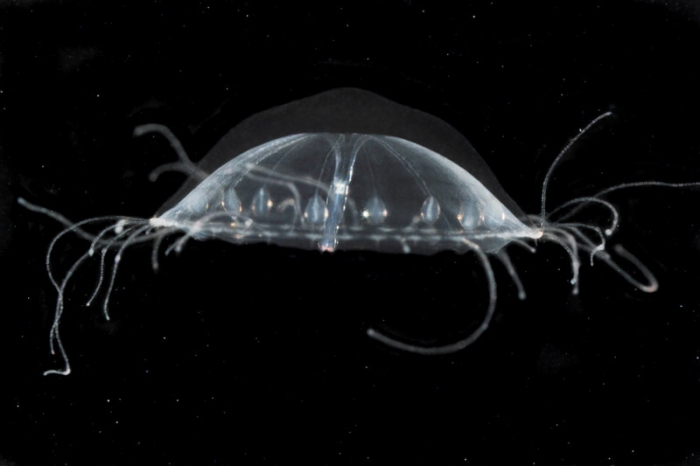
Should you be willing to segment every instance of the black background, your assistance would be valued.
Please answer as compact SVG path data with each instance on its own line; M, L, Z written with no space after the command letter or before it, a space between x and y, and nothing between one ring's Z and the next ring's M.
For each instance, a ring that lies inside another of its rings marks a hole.
M465 334L485 305L482 279L472 257L444 253L431 257L354 253L318 254L271 247L190 242L181 255L164 257L157 275L150 269L150 248L137 246L125 254L111 301L112 321L106 322L98 306L84 307L96 279L95 265L81 269L69 287L62 333L74 372L68 377L41 375L62 363L48 352L48 335L56 297L44 270L45 251L62 226L15 203L18 195L76 220L109 214L149 217L184 181L175 173L150 184L148 172L175 158L167 144L156 137L132 139L133 126L151 121L169 125L196 161L234 124L254 113L332 88L353 85L442 118L463 133L484 157L508 193L527 212L538 213L541 182L553 158L580 129L605 110L615 114L579 142L552 179L549 206L620 183L641 180L700 181L700 72L696 70L700 43L700 8L693 2L618 1L525 2L475 1L454 5L414 0L389 2L189 2L185 7L163 2L6 2L0 9L0 290L0 463L13 465L232 464L415 464L515 465L700 464L700 191L640 187L609 195L621 214L620 232L613 238L643 260L662 283L659 292L649 295L635 289L603 264L582 267L580 295L571 295L568 260L561 248L543 244L534 255L512 247L512 256L529 294L521 303L504 269L494 262L499 289L498 311L489 331L474 345L450 357L420 357L391 350L365 337L369 326L421 343L445 342ZM54 266L60 276L88 245L71 236L60 243Z

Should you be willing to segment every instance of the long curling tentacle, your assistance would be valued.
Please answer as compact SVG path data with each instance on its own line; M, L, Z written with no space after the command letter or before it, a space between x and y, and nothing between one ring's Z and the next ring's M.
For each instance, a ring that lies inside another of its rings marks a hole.
M442 355L456 352L468 346L478 339L488 327L495 311L496 299L496 284L494 274L486 254L475 244L467 239L463 239L463 242L475 253L483 268L488 281L489 303L484 317L480 325L467 337L455 342L446 345L425 347L403 342L387 336L372 328L367 329L368 336L396 349L423 355Z
M54 374L66 375L70 373L70 366L67 354L64 348L61 340L59 326L64 307L64 291L68 282L80 265L90 256L89 252L85 252L78 260L76 260L66 274L58 289L58 295L54 319L50 332L49 338L49 342L51 353L56 354L56 346L64 362L64 369L60 370L46 370L43 375Z
M550 166L545 176L542 189L541 198L541 216L542 222L547 218L546 205L546 199L548 184L554 170L560 161L575 143L590 129L601 120L612 115L612 112L605 112L594 119L573 138L558 155ZM544 227L544 223L540 223L540 227Z

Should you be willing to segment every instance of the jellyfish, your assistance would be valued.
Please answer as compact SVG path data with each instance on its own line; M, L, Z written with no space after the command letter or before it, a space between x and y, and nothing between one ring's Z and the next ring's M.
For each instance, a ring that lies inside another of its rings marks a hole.
M58 329L65 306L66 285L85 261L99 261L99 276L88 306L103 292L103 314L109 320L108 305L122 256L127 248L142 243L152 243L151 264L156 271L164 238L178 236L164 251L182 251L189 240L218 240L239 245L259 243L331 253L338 250L365 250L387 253L431 255L443 251L475 255L487 280L488 303L480 323L468 336L444 345L423 346L397 339L368 327L367 336L396 349L425 355L450 354L469 346L486 331L496 309L497 289L490 257L495 257L505 268L523 300L527 293L506 250L513 244L534 252L538 244L549 241L560 246L569 258L572 292L578 294L580 259L604 262L637 289L652 293L659 287L656 278L642 262L618 244L611 250L627 263L624 269L608 250L607 243L617 229L619 214L604 195L616 190L639 186L690 187L700 183L671 183L655 181L619 184L589 196L575 197L549 210L547 204L547 188L557 164L589 129L611 115L609 111L595 118L564 147L550 166L542 183L539 214L525 214L503 189L487 165L463 135L443 120L363 90L349 88L329 91L253 115L230 130L197 165L191 161L177 137L164 125L147 124L136 127L135 136L153 135L165 138L178 159L151 172L152 181L167 171L187 173L188 179L151 219L116 216L92 218L74 223L55 212L20 199L22 206L58 220L66 227L51 242L45 259L48 276L58 295L49 339L51 352L63 358L63 368L48 370L45 374L70 374L71 366ZM88 247L60 279L54 275L53 255L60 242L70 233L86 239ZM579 211L594 208L605 211L603 223L580 220Z

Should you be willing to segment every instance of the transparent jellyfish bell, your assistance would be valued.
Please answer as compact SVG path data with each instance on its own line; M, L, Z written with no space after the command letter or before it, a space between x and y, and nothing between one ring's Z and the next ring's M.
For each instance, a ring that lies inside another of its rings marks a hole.
M294 135L280 138L250 150L226 163L204 180L176 205L153 221L155 225L181 229L200 239L211 237L235 243L267 242L283 246L326 251L359 249L376 251L430 254L445 250L464 252L473 248L463 240L470 240L486 252L496 252L513 238L536 238L539 232L521 222L473 176L459 166L431 150L406 140L391 136L332 133Z

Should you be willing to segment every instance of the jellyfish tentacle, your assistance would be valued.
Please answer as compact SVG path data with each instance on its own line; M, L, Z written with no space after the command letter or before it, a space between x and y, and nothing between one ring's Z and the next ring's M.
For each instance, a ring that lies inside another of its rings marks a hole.
M641 187L652 186L676 188L700 187L700 182L686 182L678 183L658 181L652 181L645 181L624 183L607 188L595 194L595 198L620 189L625 189L635 187Z
M548 184L554 170L561 160L567 153L575 143L595 125L603 119L612 115L612 112L605 112L594 119L573 138L568 143L557 156L550 166L546 174L543 182L541 198L541 213L540 217L542 220L541 227L544 227L544 221L547 217L546 206L546 199Z
M167 236L177 230L175 229L166 227L159 230L155 236L155 240L153 244L151 256L151 260L152 268L154 272L158 272L159 268L158 256L163 239Z
M572 252L578 254L577 249L579 248L590 254L590 264L593 265L593 258L600 252L605 250L606 242L605 236L600 227L580 222L557 222L553 224L549 224L547 220L544 220L545 230L550 232L555 231L565 232L567 240L570 244L575 244L576 246L572 248ZM589 230L594 232L600 240L599 244L594 243L591 239L582 232L581 229ZM540 215L529 215L528 218L535 223L541 223ZM579 238L580 242L575 239Z
M73 263L67 272L57 289L58 295L57 297L56 308L54 319L50 333L50 336L55 334L64 308L64 291L68 282L80 265L89 257L89 253L87 251ZM54 354L53 342L50 340L50 345L51 353Z
M619 222L619 214L616 208L609 201L593 196L585 196L572 199L562 204L553 210L548 215L549 217L567 207L575 205L575 207L561 216L558 221L559 222L570 218L574 215L589 203L596 203L605 206L610 212L613 218L609 227L605 231L606 236L610 236L617 230Z
M128 246L134 243L134 239L141 233L151 228L150 224L147 224L140 227L136 228L130 232L128 237L121 245L115 256L110 280L103 303L103 313L106 320L110 320L108 306L118 269L119 264L121 260L121 256Z
M85 240L92 241L96 240L94 235L86 231L81 227L89 224L103 222L134 221L143 221L143 219L136 217L114 215L106 216L94 217L77 222L73 222L62 215L50 209L33 204L23 198L20 197L17 199L19 204L31 211L43 214L57 221L66 227L60 234L62 236L68 233L74 233Z
M129 234L134 228L130 227L125 230L120 231L114 238L112 238L108 244L102 247L100 254L100 264L98 281L90 298L86 303L86 306L90 306L97 295L101 287L104 280L106 256L111 247L123 237ZM110 229L116 230L121 226L123 229L123 224L118 225L114 225L104 230L100 234L109 230ZM92 245L89 253L93 250Z
M512 239L512 243L516 244L525 249L531 253L536 253L536 248L530 244L529 245L526 241L519 239Z
M652 186L674 188L695 188L700 187L700 182L686 182L678 183L658 181L645 181L625 183L619 184L602 190L592 196L581 197L569 200L556 208L547 214L548 218L557 212L568 206L575 205L575 207L563 215L559 220L563 220L570 218L590 203L598 203L603 205L608 208L613 216L613 220L611 226L605 230L605 234L609 236L613 234L617 228L619 220L619 214L613 205L600 197L618 190L639 187L647 187Z
M191 161L180 141L167 126L159 124L145 124L136 127L133 133L134 137L139 137L149 133L155 133L159 134L165 138L177 155L179 161L165 164L153 170L149 176L150 181L155 182L161 174L170 171L176 171L181 172L200 181L206 179L209 175Z
M59 326L65 306L65 289L69 281L83 262L93 255L89 249L76 260L70 268L59 285L51 274L51 279L57 289L58 295L55 313L49 336L50 352L55 355L57 348L64 362L64 369L54 369L45 371L44 375L54 374L67 375L71 372L69 360L61 339ZM111 229L116 227L113 225L102 230L97 236L103 235ZM119 239L114 237L110 242L112 244ZM122 244L122 249L128 244L128 240ZM109 247L105 245L105 250ZM140 228L149 228L147 226Z
M565 236L561 237L556 233L562 233L550 227L543 233L541 238L546 241L550 241L555 243L562 247L567 253L571 259L572 277L570 281L573 286L573 294L578 294L579 289L578 286L579 279L578 281L580 261L576 252L570 246L570 240ZM570 237L571 235L565 232Z
M58 294L54 318L49 335L49 344L51 354L56 354L56 347L64 362L64 368L61 370L48 370L44 372L44 375L54 374L67 375L70 373L70 366L67 354L63 346L60 335L59 326L64 307L64 291L68 282L82 263L90 256L89 252L85 252L81 257L74 262L57 288Z
M192 237L192 233L186 232L171 245L166 249L164 254L169 255L174 249L177 254L181 253L182 250L187 241Z
M125 218L116 216L112 216L108 217L102 217L83 220L83 221L73 224L58 233L52 240L48 248L45 261L46 270L50 281L56 290L59 291L59 286L51 268L51 258L56 245L61 238L70 233L76 233L80 236L84 236L79 231L86 233L81 227L88 224L101 222L107 220L114 220L121 221ZM109 242L101 239L94 235L87 234L95 245L98 241L101 244L109 244ZM52 212L47 209L47 212ZM88 254L91 253L89 249Z
M452 343L445 345L428 347L415 345L394 339L372 328L367 329L367 335L370 337L396 349L423 355L439 355L450 354L461 350L470 345L480 337L488 327L495 311L496 299L496 283L492 268L488 258L478 245L464 238L461 239L469 249L475 253L482 266L488 282L489 303L484 317L480 325L467 337Z
M51 337L53 342L54 338L59 351L64 362L64 367L62 370L56 369L51 369L44 371L43 376L52 374L63 375L68 375L71 373L71 369L68 357L62 342L60 335L57 329L55 336ZM55 354L53 350L52 348L52 354Z
M578 243L575 238L570 232L565 229L561 228L560 224L549 226L549 231L555 233L561 237L568 244L571 249L572 253L578 258L579 257L578 248ZM577 281L578 273L575 278L572 278L572 283Z
M590 265L593 266L595 254L605 250L606 243L605 236L600 228L596 226L583 223L574 222L568 223L559 224L559 227L570 231L582 241L582 246L584 245L588 246L589 251ZM587 229L593 231L600 238L600 243L596 244L588 237L582 233L581 229Z
M599 254L598 257L602 260L631 284L640 290L649 293L657 291L659 286L658 281L651 271L636 257L629 252L621 245L617 244L613 248L618 255L629 262L639 270L646 279L648 283L643 283L633 277L616 263L608 253Z
M518 297L521 301L526 299L526 293L524 287L516 270L512 263L511 259L505 249L500 249L496 255L496 256L500 261L506 269L517 288L518 292Z
M590 261L593 266L593 259L597 257L603 261L631 284L642 291L650 293L655 292L658 288L658 281L651 271L638 259L619 244L614 246L615 252L632 265L645 277L646 283L635 278L620 266L606 250L606 243L605 237L610 236L615 232L619 224L619 215L617 209L609 202L601 197L617 190L639 187L647 187L651 186L673 188L695 188L700 187L700 182L685 182L677 183L652 180L619 184L602 190L592 196L580 197L567 201L546 214L546 218L538 219L541 225L545 225L550 217L568 207L574 207L560 216L556 225L561 229L569 230L580 239L579 247L590 254ZM576 222L560 222L573 216L583 208L592 203L597 203L607 208L613 217L610 226L604 230L597 226ZM589 229L595 232L600 239L598 244L594 243L590 238L582 233L581 229ZM548 235L546 239L558 241Z
M111 215L91 218L75 223L58 213L46 208L31 203L22 198L18 198L18 203L29 210L49 216L66 227L50 241L45 260L45 265L50 282L57 292L57 297L55 313L49 334L49 346L52 354L59 353L64 362L64 369L54 369L45 371L44 375L54 374L67 375L71 372L70 363L61 338L59 326L65 306L65 288L78 269L86 260L94 255L95 250L99 247L103 248L102 253L100 278L92 295L87 304L91 303L101 286L104 272L104 254L116 244L121 244L120 253L129 245L150 240L150 234L141 237L137 235L153 228L150 222L140 218ZM59 284L52 267L53 253L59 241L69 233L73 233L82 238L90 241L90 247L71 266ZM110 221L108 226L103 228L96 234L89 233L84 227ZM134 231L123 243L119 243L122 237ZM111 238L104 237L112 231L116 234ZM113 285L114 273L108 295Z

